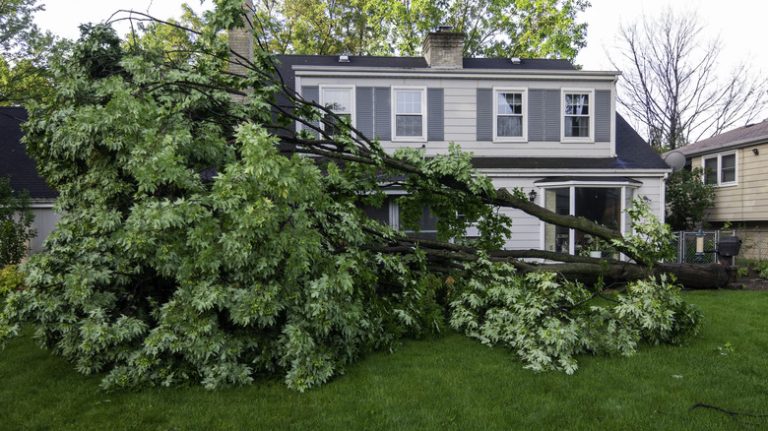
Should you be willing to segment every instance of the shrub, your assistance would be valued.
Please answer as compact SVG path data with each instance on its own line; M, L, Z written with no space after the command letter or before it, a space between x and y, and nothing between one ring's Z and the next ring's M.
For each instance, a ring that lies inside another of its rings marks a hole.
M0 302L8 294L13 291L20 290L23 286L23 276L15 265L8 265L1 269L0 270Z
M33 220L33 216L29 208L29 198L27 194L16 192L11 189L10 182L5 178L0 178L0 267L18 263L26 254L28 240L34 237L34 232L30 227Z

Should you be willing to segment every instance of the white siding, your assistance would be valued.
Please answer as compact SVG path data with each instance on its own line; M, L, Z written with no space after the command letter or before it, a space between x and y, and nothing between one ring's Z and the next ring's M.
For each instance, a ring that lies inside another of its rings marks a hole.
M30 242L30 250L32 253L36 253L42 250L44 241L55 228L60 216L50 208L33 208L32 211L35 218L34 219L32 227L36 230L36 236Z
M300 77L301 85L354 85L366 87L397 86L420 86L444 89L445 111L445 140L424 142L382 142L386 150L392 150L405 146L425 149L428 155L445 153L450 142L459 144L463 150L473 152L475 156L484 157L490 156L499 157L524 157L551 156L580 158L585 157L611 157L614 147L613 142L589 143L533 142L512 143L508 142L477 142L476 137L476 92L478 88L507 87L537 89L580 89L613 90L613 83L601 81L539 81L533 80L438 78L386 78L340 77L333 78L309 76ZM611 119L615 118L615 106L611 105ZM611 123L611 130L615 129L615 124Z

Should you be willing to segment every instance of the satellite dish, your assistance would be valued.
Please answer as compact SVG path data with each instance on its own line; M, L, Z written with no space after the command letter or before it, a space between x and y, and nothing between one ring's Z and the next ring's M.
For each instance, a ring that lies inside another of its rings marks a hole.
M666 154L663 158L667 165L672 168L674 172L680 171L685 166L686 162L686 157L681 153L677 151L673 151Z

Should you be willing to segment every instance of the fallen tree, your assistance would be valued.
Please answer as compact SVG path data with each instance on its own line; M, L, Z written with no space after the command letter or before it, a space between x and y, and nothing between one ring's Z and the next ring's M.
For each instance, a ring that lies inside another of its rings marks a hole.
M123 19L149 21L145 32L121 41L109 26L86 27L71 51L51 62L56 91L51 100L31 108L25 141L42 174L59 192L63 217L41 253L24 266L27 288L10 294L0 315L0 341L18 332L22 322L35 324L40 342L73 362L82 373L107 372L103 383L108 388L193 381L209 387L248 383L262 373L281 373L290 387L301 390L327 381L367 351L393 347L399 338L440 332L447 325L489 344L503 344L514 350L529 369L576 371L576 353L632 354L639 343L679 343L699 329L700 313L680 299L678 286L663 274L671 271L686 280L720 280L719 269L664 265L670 231L653 218L639 198L631 211L634 233L626 236L583 218L559 215L529 202L519 191L496 190L489 179L473 172L470 155L453 146L448 154L426 158L417 150L404 150L390 154L325 107L303 99L284 84L270 54L257 47L253 59L229 50L220 33L243 24L258 29L237 0L220 2L218 10L190 23L166 22L132 12ZM547 222L576 229L606 240L634 263L542 252L500 250L510 232L510 219L496 210L500 207L518 208ZM360 207L380 205L390 184L407 192L400 200L406 226L427 206L438 218L438 240L424 240L365 217ZM606 279L625 281L627 289L611 293L612 307L591 301L604 293ZM470 224L479 230L479 239L463 238ZM169 27L174 34L172 47L167 45ZM305 126L296 133L293 122Z

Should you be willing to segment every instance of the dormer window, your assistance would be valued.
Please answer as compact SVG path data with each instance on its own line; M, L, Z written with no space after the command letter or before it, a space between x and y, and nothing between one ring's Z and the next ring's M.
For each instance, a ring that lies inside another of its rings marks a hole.
M340 117L354 127L354 86L322 86L320 89L320 104L328 108L339 117ZM336 133L336 128L335 124L337 120L328 114L323 121L323 127L328 133L332 135Z
M494 89L494 96L495 100L494 109L494 141L501 142L521 142L527 140L527 123L525 118L527 102L527 94L526 90L520 89Z
M563 141L580 142L592 142L593 138L594 121L593 106L593 91L580 91L564 90L563 93Z
M426 91L424 87L418 88L406 87L408 88L393 88L393 131L392 136L393 140L416 141L426 141Z

